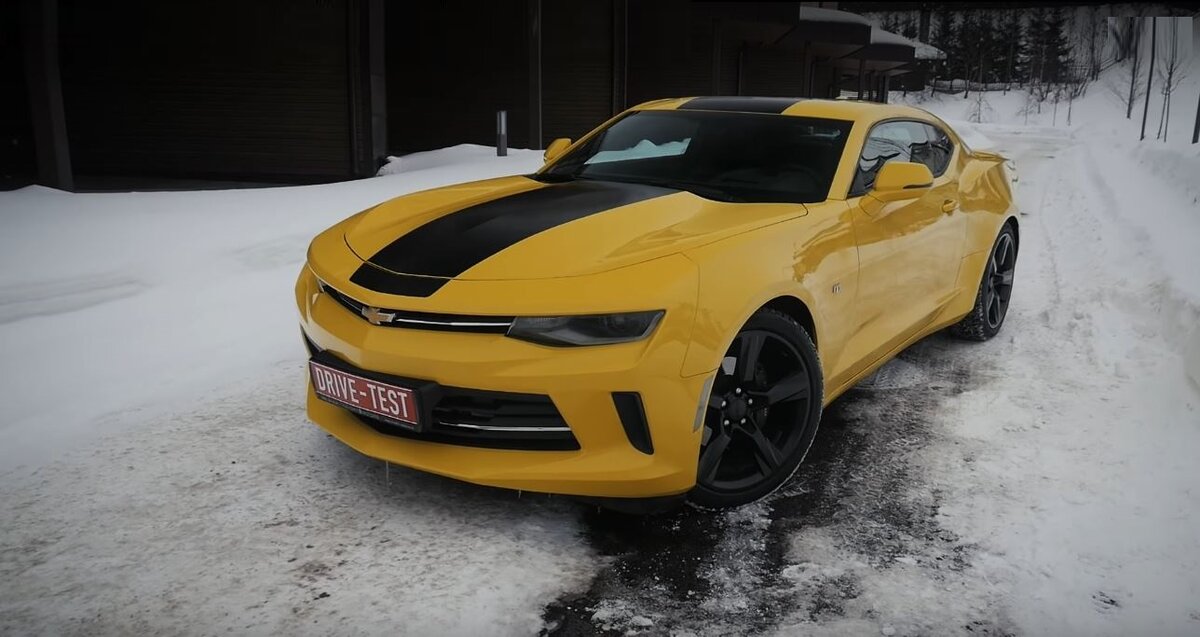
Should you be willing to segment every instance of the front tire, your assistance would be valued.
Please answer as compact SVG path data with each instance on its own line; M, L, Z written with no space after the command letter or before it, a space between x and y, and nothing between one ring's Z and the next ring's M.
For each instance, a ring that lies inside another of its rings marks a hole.
M984 269L983 276L978 289L976 301L971 311L960 321L949 328L950 334L966 340L986 341L998 334L1006 318L1013 286L1017 251L1017 242L1015 233L1011 225L1005 224L995 242Z
M823 380L818 355L812 340L802 326L789 316L771 309L762 309L753 315L735 338L716 373L706 412L703 438L698 461L697 484L688 496L693 504L706 508L727 508L741 506L763 498L784 484L795 472L805 457L817 430L823 406Z

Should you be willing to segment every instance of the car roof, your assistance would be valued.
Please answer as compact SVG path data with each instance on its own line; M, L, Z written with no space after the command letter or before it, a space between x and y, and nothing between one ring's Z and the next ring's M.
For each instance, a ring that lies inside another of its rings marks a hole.
M767 113L794 116L818 117L868 123L891 118L911 118L934 122L941 120L921 109L905 105L887 104L855 100L841 100L798 98L736 96L707 96L664 99L638 105L632 110L698 110L732 112Z

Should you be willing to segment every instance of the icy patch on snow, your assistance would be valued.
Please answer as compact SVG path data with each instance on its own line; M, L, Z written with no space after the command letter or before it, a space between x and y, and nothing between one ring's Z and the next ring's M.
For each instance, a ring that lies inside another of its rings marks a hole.
M0 324L31 317L60 314L84 309L104 303L136 295L148 286L134 277L115 275L100 275L53 281L40 282L36 284L16 283L0 287Z
M716 547L713 564L702 576L712 585L709 597L702 602L701 608L718 615L745 611L751 607L753 593L764 585L767 537L766 532L771 523L768 506L760 502L723 514L724 533Z
M859 383L856 388L871 390L890 390L910 388L927 382L931 376L926 369L900 358L896 358L887 363L873 374Z
M631 605L621 600L606 599L601 601L594 609L592 615L592 621L594 625L604 631L616 632L625 635L637 635L651 630L656 624L653 619L637 613Z

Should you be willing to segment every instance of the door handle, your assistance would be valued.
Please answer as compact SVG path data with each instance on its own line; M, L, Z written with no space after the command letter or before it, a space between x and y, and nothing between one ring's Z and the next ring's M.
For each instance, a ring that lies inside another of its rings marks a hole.
M958 208L958 201L951 199L945 199L941 206L941 209L943 213L949 214Z

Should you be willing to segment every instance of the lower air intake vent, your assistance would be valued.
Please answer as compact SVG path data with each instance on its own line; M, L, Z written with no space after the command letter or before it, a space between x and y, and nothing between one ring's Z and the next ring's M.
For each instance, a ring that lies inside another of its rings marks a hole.
M384 434L441 443L490 448L532 450L576 450L581 447L549 397L543 395L494 392L447 387L441 387L442 395L432 409L433 421L430 429L419 433L365 416L358 416L362 421Z

